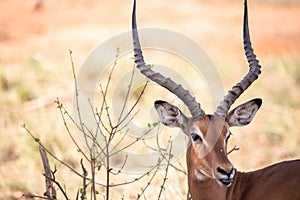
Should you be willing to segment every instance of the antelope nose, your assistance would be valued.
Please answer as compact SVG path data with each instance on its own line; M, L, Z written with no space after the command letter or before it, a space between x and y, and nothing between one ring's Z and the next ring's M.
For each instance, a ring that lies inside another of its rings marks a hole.
M217 170L218 173L222 175L222 178L219 179L219 183L220 181L222 185L228 187L230 186L233 181L234 173L234 169L232 166L231 168L226 170L220 167L218 167Z
M232 166L231 168L226 170L220 167L217 168L217 172L218 172L223 175L225 175L229 178L227 179L233 178L231 177L234 172L234 168Z

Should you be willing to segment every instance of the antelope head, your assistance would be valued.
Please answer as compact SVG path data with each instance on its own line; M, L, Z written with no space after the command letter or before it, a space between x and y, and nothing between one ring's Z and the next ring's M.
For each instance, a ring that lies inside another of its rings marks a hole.
M250 69L246 76L229 91L219 105L213 115L207 115L193 96L179 84L170 79L165 77L159 73L154 71L146 65L141 48L138 35L136 21L136 1L134 1L132 20L132 34L133 38L135 63L140 72L153 81L167 89L181 99L188 108L193 117L188 117L177 107L167 102L159 100L155 102L155 107L163 124L169 127L178 127L189 137L189 145L187 151L187 156L188 174L191 174L199 180L214 179L222 186L230 186L234 178L235 170L227 156L227 142L231 134L229 128L233 126L243 126L249 124L262 104L262 100L257 98L249 101L241 105L230 111L229 110L231 106L235 101L258 77L261 72L259 62L256 57L251 46L248 24L247 3L245 0L243 33L245 54L249 64Z

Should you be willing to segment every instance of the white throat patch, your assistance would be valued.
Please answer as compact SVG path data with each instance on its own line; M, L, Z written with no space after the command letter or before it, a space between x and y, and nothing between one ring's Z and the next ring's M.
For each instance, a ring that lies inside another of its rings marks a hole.
M194 172L196 178L200 181L204 181L208 178L206 176L199 171L195 169Z

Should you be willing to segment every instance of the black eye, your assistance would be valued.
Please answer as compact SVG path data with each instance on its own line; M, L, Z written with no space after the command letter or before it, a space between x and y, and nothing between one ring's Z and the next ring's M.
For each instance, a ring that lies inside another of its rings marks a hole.
M232 135L231 131L226 138L225 141L227 144L230 137Z
M194 142L202 142L203 141L202 138L197 134L193 133L192 132L191 137Z

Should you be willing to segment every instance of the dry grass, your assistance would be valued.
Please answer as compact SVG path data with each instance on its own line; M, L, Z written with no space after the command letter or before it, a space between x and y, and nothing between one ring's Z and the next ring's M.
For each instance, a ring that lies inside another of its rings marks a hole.
M33 1L0 1L0 142L0 199L15 199L25 192L31 192L40 194L44 193L41 161L38 154L38 148L19 126L25 122L35 134L59 157L71 163L75 167L79 167L79 158L66 133L58 111L53 102L58 96L71 111L73 84L68 49L73 49L77 71L91 50L114 35L130 29L130 17L132 1L127 0L122 2L115 0L109 2L97 1L77 1L63 0L58 3L46 0L40 10L33 10ZM263 98L263 106L256 118L248 127L231 130L234 134L230 144L240 146L240 151L231 154L231 158L237 169L250 170L282 160L300 158L300 93L300 25L300 5L291 1L287 4L282 1L280 3L251 1L249 9L251 32L254 47L263 67L263 73L260 78L238 102L257 97ZM170 29L181 33L191 38L203 47L215 63L226 88L231 87L247 70L241 43L242 5L241 1L193 1L188 2L178 1L161 1L155 4L150 1L139 2L138 20L142 27L157 27ZM186 178L171 170L172 175L167 183L164 199L173 199L180 196L184 197L186 190ZM76 185L80 180L72 176L71 171L60 169L58 176L68 187L69 193L75 193ZM122 193L133 189L127 187L113 191L113 199L120 199ZM154 97L145 99L145 109L150 110L153 100L164 98L165 95ZM139 190L139 184L136 191L130 192L126 198L134 198ZM196 86L197 82L192 79L192 84ZM62 167L56 162L58 168ZM159 178L156 183L160 184ZM154 193L158 190L153 188Z

